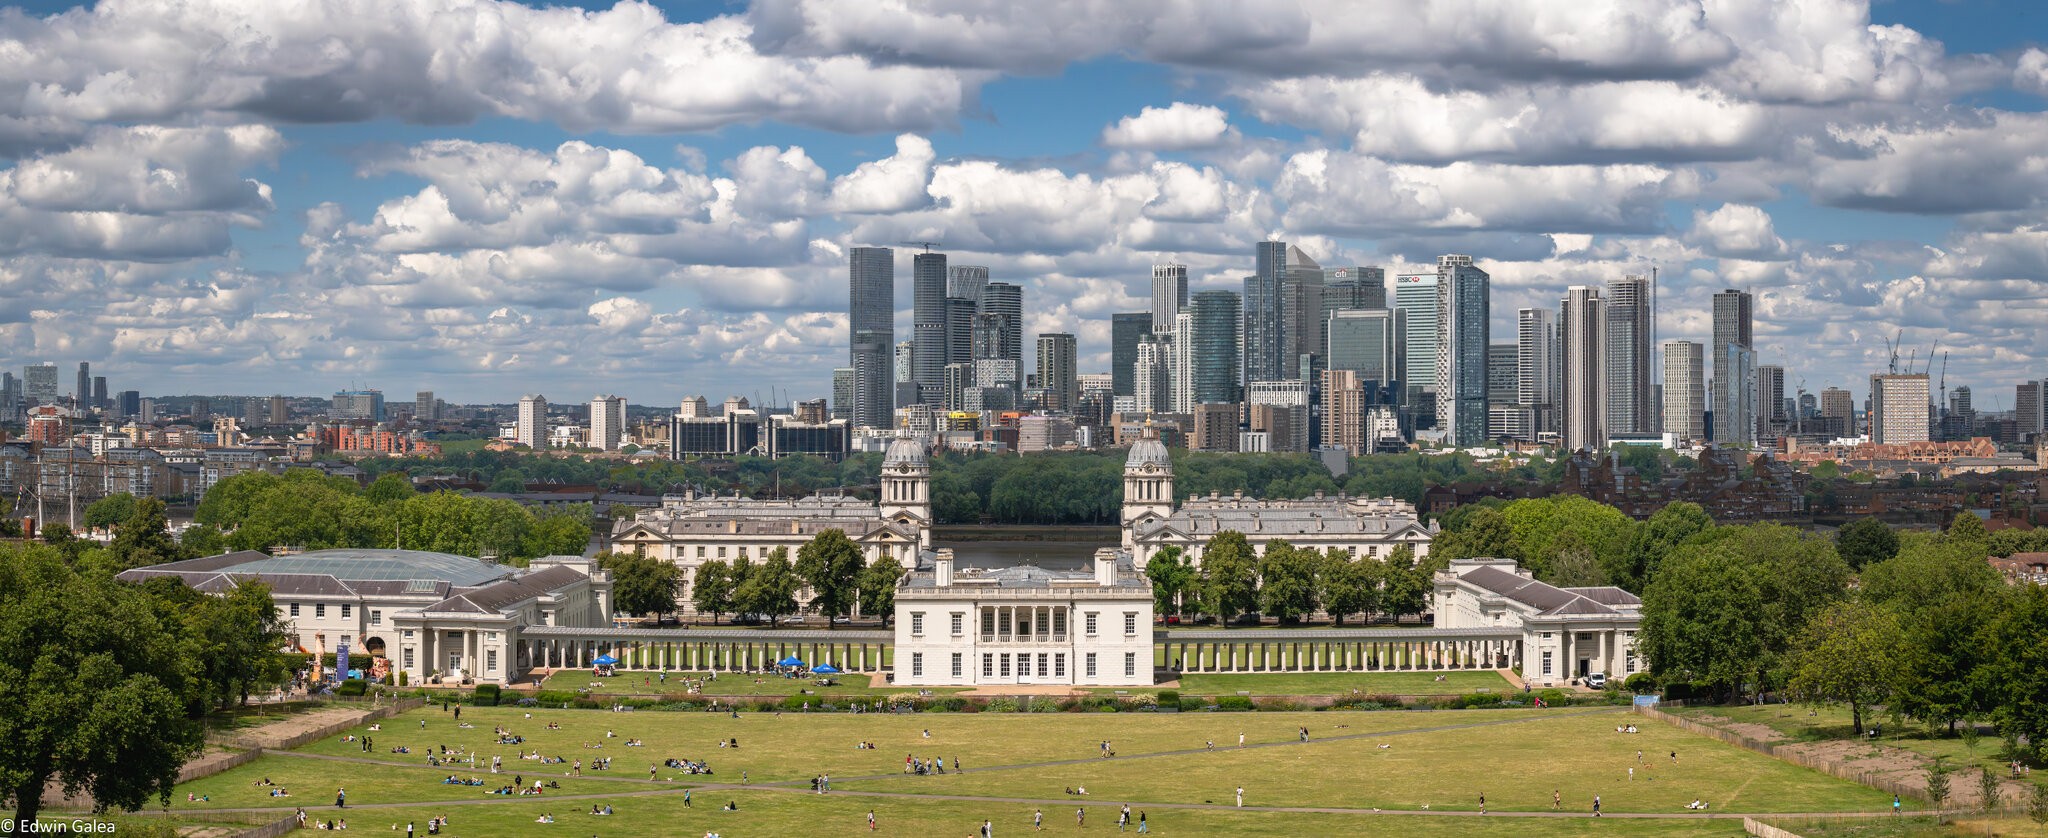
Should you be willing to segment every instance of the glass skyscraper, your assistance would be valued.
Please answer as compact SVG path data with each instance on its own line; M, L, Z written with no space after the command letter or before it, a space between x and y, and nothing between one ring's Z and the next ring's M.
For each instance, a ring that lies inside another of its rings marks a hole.
M1246 277L1243 301L1244 343L1243 382L1288 378L1282 338L1281 281L1288 269L1288 246L1286 242L1266 241L1257 244L1254 276Z
M1485 272L1473 266L1470 256L1448 255L1439 257L1437 376L1436 417L1448 443L1459 447L1483 444L1487 438L1488 407L1487 360L1490 322L1490 278Z
M851 417L857 427L886 428L893 424L894 397L893 349L895 343L894 322L894 251L885 247L855 247L849 251L849 365L854 375Z
M1190 305L1190 345L1188 350L1193 381L1192 399L1195 404L1212 403L1235 403L1241 401L1238 331L1243 318L1240 299L1236 293L1217 290L1192 294Z
M1130 396L1135 394L1134 366L1137 361L1138 345L1142 337L1154 331L1154 313L1150 312L1112 313L1112 349L1111 356L1112 393L1117 396Z
M947 297L949 275L946 254L927 252L916 254L913 261L913 334L912 381L917 385L918 401L924 404L937 404L943 395L944 369L949 360L949 309Z
M1394 289L1395 307L1405 313L1404 337L1405 357L1405 374L1402 378L1406 392L1404 403L1420 410L1417 418L1434 424L1434 408L1423 410L1436 390L1436 373L1438 337L1437 300L1438 275L1434 274L1406 274L1397 276Z

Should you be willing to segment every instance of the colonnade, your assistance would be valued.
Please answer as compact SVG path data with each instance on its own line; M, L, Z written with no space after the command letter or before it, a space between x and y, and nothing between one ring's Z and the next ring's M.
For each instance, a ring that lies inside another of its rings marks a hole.
M1435 671L1509 668L1520 663L1520 638L1505 637L1453 639L1371 640L1310 639L1277 641L1196 640L1192 641L1167 640L1164 644L1164 667L1178 672L1225 673L1355 671Z
M817 638L791 639L767 637L755 640L737 640L721 638L693 639L684 634L674 639L579 637L524 637L520 640L521 668L575 669L592 667L596 658L607 654L618 660L618 670L671 671L725 671L766 669L793 655L811 668L829 664L845 672L866 673L884 670L891 661L889 643L868 639L838 639L821 632Z

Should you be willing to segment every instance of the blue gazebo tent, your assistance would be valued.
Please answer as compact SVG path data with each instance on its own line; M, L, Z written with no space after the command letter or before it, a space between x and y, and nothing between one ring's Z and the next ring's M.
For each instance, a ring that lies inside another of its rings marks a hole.
M829 663L815 667L812 671L819 674L836 674L842 671Z
M804 667L805 663L799 658L794 656L790 656L778 662L778 666L795 667Z
M608 654L598 656L592 662L596 665L605 666L616 665L620 660Z

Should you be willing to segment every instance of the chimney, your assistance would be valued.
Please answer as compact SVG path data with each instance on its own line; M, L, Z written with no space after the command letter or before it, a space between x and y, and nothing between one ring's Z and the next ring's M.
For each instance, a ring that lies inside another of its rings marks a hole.
M943 588L952 585L953 571L954 551L949 548L942 548L935 551L935 586Z
M1103 587L1113 587L1116 583L1116 564L1117 554L1115 549L1109 548L1102 548L1097 550L1094 557L1096 583Z

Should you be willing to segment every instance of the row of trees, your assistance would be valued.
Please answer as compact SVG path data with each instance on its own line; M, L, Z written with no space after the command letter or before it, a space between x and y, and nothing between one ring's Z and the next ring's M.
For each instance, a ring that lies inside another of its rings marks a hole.
M1199 568L1176 547L1164 548L1150 558L1144 571L1153 584L1157 613L1178 615L1194 610L1226 622L1244 615L1263 614L1290 624L1317 612L1329 613L1340 626L1347 616L1385 614L1396 617L1425 611L1434 573L1447 565L1433 556L1419 562L1404 544L1386 558L1358 557L1334 548L1324 552L1294 546L1282 539L1269 540L1262 551L1255 551L1244 534L1232 530L1218 533L1204 546Z
M638 554L600 553L597 563L612 573L614 599L620 612L659 615L671 612L685 591L699 612L712 614L714 622L723 614L753 615L774 620L805 610L830 617L849 616L855 612L887 618L892 610L894 589L904 570L891 559L868 563L860 547L840 529L827 529L800 547L793 563L786 549L778 548L758 562L743 558L734 561L710 560L697 567L694 579L687 579L675 564Z
M118 525L114 542L104 548L65 538L56 544L0 544L0 705L10 709L0 715L0 797L13 807L16 824L35 820L45 788L54 783L68 795L85 792L101 807L134 811L153 800L166 805L182 764L202 747L203 716L288 677L280 651L288 639L267 587L247 582L217 597L199 593L170 578L137 585L115 581L115 570L177 557L177 547L163 527L160 502L146 498Z
M211 488L194 513L196 525L184 535L185 544L194 551L259 550L287 544L312 549L349 547L410 549L499 558L515 562L543 555L581 555L591 538L590 511L587 505L539 514L510 501L477 498L450 492L416 493L406 475L388 472L363 489L351 480L296 468L281 475L253 471L223 479Z

